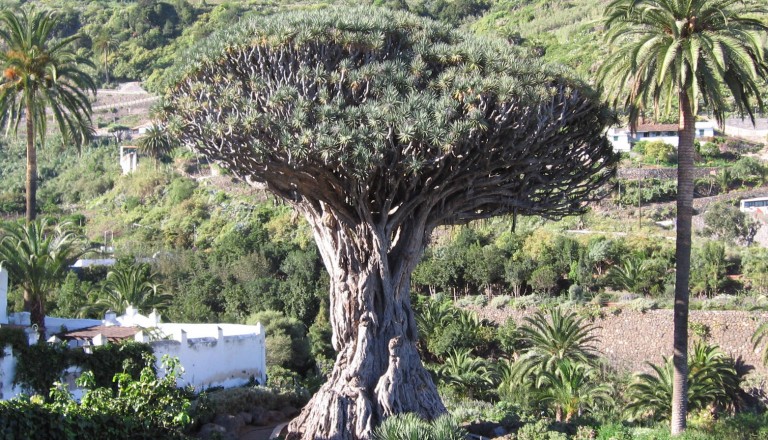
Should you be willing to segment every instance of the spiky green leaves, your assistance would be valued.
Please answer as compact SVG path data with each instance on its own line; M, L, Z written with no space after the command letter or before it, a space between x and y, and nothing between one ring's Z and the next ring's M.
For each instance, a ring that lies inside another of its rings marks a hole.
M375 9L356 9L297 13L254 19L213 39L197 59L187 66L168 94L166 118L182 141L221 163L246 179L266 182L275 193L295 202L323 203L350 218L359 216L355 206L366 206L365 211L384 216L401 206L410 206L411 211L399 210L398 216L410 216L414 208L429 211L440 205L441 216L434 223L458 223L509 211L561 215L578 209L606 179L613 160L602 130L612 117L582 86L563 79L559 73L526 58L505 42L467 38L439 24L407 14Z
M678 92L682 90L687 94L695 114L700 101L712 108L717 118L722 121L732 98L736 109L753 116L752 100L761 108L764 104L759 87L768 75L768 61L765 56L765 46L759 35L768 31L768 27L755 16L768 13L764 2L732 0L695 0L691 1L671 0L614 0L607 10L607 41L618 49L608 57L599 72L599 79L616 104L621 104L630 109L630 118L638 118L640 109L647 108L668 113L679 98Z

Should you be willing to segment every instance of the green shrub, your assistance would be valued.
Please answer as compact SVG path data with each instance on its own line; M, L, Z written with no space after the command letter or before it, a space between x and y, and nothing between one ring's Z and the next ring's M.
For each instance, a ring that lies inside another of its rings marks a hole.
M506 295L501 295L493 298L490 302L490 306L494 308L501 309L506 307L510 302L512 298L510 296Z
M546 419L541 419L534 423L529 423L523 426L518 430L517 437L518 440L567 440L567 435L563 433L549 430L550 422Z
M463 429L449 416L443 416L430 422L423 420L413 413L407 413L389 417L374 431L373 438L376 440L409 440L413 439L424 440L464 440L468 433Z
M0 437L9 439L26 438L57 440L62 439L95 440L108 438L143 439L180 439L185 437L182 432L184 427L190 423L188 397L186 391L176 388L176 381L179 376L178 361L167 359L163 362L166 368L162 378L157 378L151 366L154 362L153 358L145 358L146 365L137 381L121 373L115 377L119 387L118 392L103 388L92 388L95 384L92 374L86 371L77 382L87 389L80 402L74 401L64 386L56 386L50 393L51 403L44 403L41 397L26 397L0 402Z

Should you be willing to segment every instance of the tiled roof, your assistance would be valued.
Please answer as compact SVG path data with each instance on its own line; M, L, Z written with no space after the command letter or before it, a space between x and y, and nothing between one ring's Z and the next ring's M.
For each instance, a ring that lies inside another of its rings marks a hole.
M108 341L113 342L121 341L127 339L132 339L135 334L142 330L139 327L106 326L100 325L64 333L61 336L62 339L67 340L88 340L92 339L99 334L103 335Z

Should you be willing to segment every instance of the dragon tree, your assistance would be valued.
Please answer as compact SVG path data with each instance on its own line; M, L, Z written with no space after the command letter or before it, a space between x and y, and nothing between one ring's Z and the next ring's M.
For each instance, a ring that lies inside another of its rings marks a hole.
M247 20L205 41L177 72L166 96L164 122L178 139L251 184L261 184L302 213L311 226L320 253L331 278L330 315L337 358L329 379L289 427L290 438L369 439L375 426L390 415L412 411L430 420L446 412L435 386L416 352L417 329L409 298L411 274L436 226L461 224L504 214L556 217L582 212L588 202L599 198L616 162L603 130L615 120L610 112L585 85L524 56L521 50L505 42L466 36L445 25L403 13L364 8L291 13Z

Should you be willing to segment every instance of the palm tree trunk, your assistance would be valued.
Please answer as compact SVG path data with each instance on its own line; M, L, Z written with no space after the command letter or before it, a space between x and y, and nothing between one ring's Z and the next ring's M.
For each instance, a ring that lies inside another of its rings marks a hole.
M26 109L26 116L27 157L26 180L26 222L28 224L34 220L36 216L36 200L37 178L37 162L35 144L34 122L32 115L32 107L28 97L25 111Z
M673 437L680 434L686 430L687 403L687 390L688 364L687 366L689 286L692 225L695 118L689 98L683 89L679 95L680 119L679 125L678 164L676 261L676 274L673 330L673 385L671 431Z

